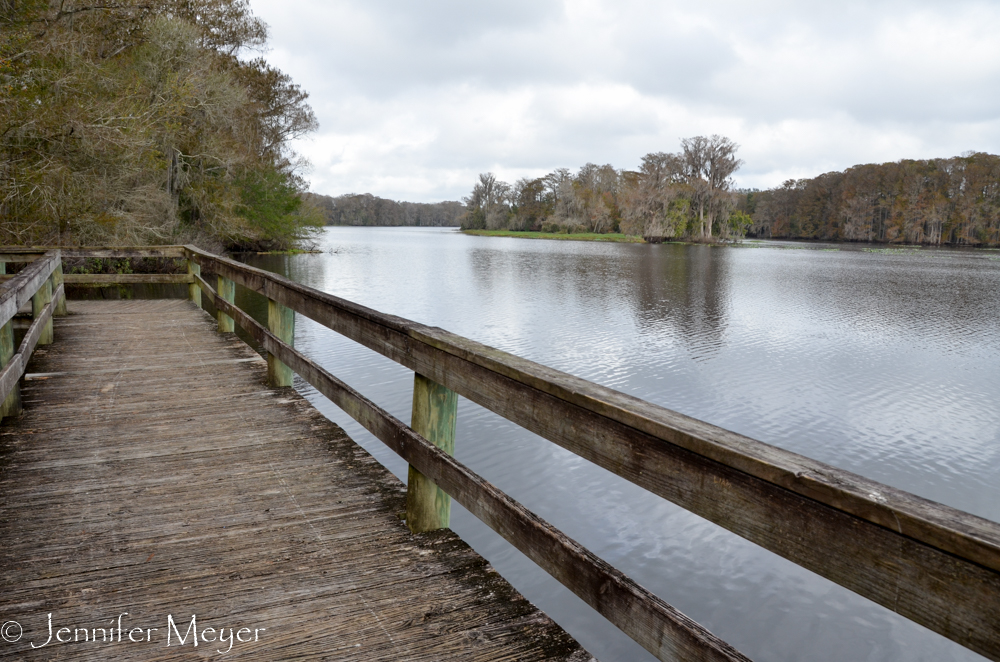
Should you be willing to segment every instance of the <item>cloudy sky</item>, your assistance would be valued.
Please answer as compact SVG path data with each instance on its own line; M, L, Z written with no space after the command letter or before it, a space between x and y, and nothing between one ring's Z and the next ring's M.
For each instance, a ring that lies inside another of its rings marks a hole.
M861 163L954 156L970 150L1000 153L1000 3L972 2L676 2L672 0L429 0L251 0L252 9L271 26L269 59L309 92L320 130L296 146L313 164L308 176L314 192L335 195L359 191L412 202L457 199L468 194L479 172L492 171L507 181L591 162L635 169L644 153L679 150L681 137L719 133L737 141L745 164L736 177L739 186L767 188L793 177L807 177Z

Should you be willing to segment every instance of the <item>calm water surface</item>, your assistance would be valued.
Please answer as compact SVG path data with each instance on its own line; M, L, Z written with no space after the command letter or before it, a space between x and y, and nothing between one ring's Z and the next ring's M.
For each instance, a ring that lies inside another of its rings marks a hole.
M1000 515L1000 251L866 250L861 247L770 243L733 248L697 246L609 244L475 237L437 228L327 228L317 255L255 257L251 263L372 308L443 328L755 438L998 522ZM460 397L455 456L519 501L757 661L978 660L983 658L624 481ZM604 662L654 659L456 504L452 527L520 590ZM294 341L299 348L403 421L409 422L412 372L300 316ZM405 463L307 384L296 385L315 405L405 481ZM242 292L240 305L254 305Z

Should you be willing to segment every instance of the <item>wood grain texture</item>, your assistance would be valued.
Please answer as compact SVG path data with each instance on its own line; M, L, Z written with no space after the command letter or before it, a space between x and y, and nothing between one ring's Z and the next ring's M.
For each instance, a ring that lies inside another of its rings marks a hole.
M717 427L438 329L375 311L272 274L188 247L188 251L206 268L277 301L504 416L518 424L675 503L996 661L1000 658L1000 525Z
M414 535L397 516L404 508L404 486L292 390L267 388L265 363L233 335L215 333L215 321L185 300L69 302L69 317L56 319L56 343L37 350L29 372L51 377L24 382L24 415L0 429L0 617L21 620L28 636L19 643L0 645L0 659L165 660L219 657L213 645L117 644L71 643L30 653L27 637L41 634L47 612L61 625L103 628L125 611L130 624L164 629L168 613L185 627L194 613L200 626L266 628L259 641L235 644L229 656L249 660L506 660L592 660L570 637L520 596L450 530Z

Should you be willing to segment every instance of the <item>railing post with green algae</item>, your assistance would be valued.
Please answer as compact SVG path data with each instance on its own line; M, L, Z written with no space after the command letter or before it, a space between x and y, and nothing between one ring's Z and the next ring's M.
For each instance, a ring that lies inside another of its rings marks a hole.
M194 302L197 307L202 308L202 295L201 288L196 281L189 284L189 299ZM186 261L187 265L187 273L190 275L196 275L200 276L201 272L201 267L192 257L188 257Z
M6 366L13 356L15 352L13 328L13 320L9 320L0 330L0 369ZM18 415L21 410L21 405L19 385L15 385L12 391L0 406L0 418ZM0 262L0 274L6 274L6 262Z
M411 429L451 456L454 452L457 408L457 394L453 391L415 372ZM406 519L409 529L415 533L449 527L451 497L439 488L433 481L422 474L411 465L408 470Z
M234 303L235 299L235 282L220 275L217 278L217 293L221 298L230 303ZM235 328L234 320L229 316L220 310L217 312L218 326L218 331L223 333L230 332L234 332Z
M59 262L52 276L52 281L53 293L60 285L64 285L64 277L62 259L60 258ZM57 316L65 316L68 314L66 302L65 290L62 295L57 299L53 315Z
M53 287L53 279L51 275L32 297L32 310L34 319L38 319L41 315L44 308L52 301ZM39 336L38 345L44 345L53 343L53 324L51 316L43 327Z
M294 339L294 310L283 305L269 298L268 303L268 330L287 345L292 346ZM268 372L268 381L271 386L292 386L293 370L269 352L267 356Z

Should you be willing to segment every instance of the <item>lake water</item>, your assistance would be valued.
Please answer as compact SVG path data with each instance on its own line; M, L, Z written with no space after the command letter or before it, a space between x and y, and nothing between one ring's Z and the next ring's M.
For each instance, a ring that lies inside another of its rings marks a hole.
M441 228L336 228L323 231L320 254L253 257L251 263L368 307L442 328L752 437L995 521L1000 517L1000 251L918 250L769 242L733 247L611 244L476 237ZM984 659L951 642L655 496L460 398L455 456L560 529L755 660L844 662ZM452 527L522 592L604 662L654 659L456 504ZM300 316L296 320L295 346L402 420L409 423L412 372ZM404 481L405 463L297 377L299 390ZM242 292L237 303L261 310Z

